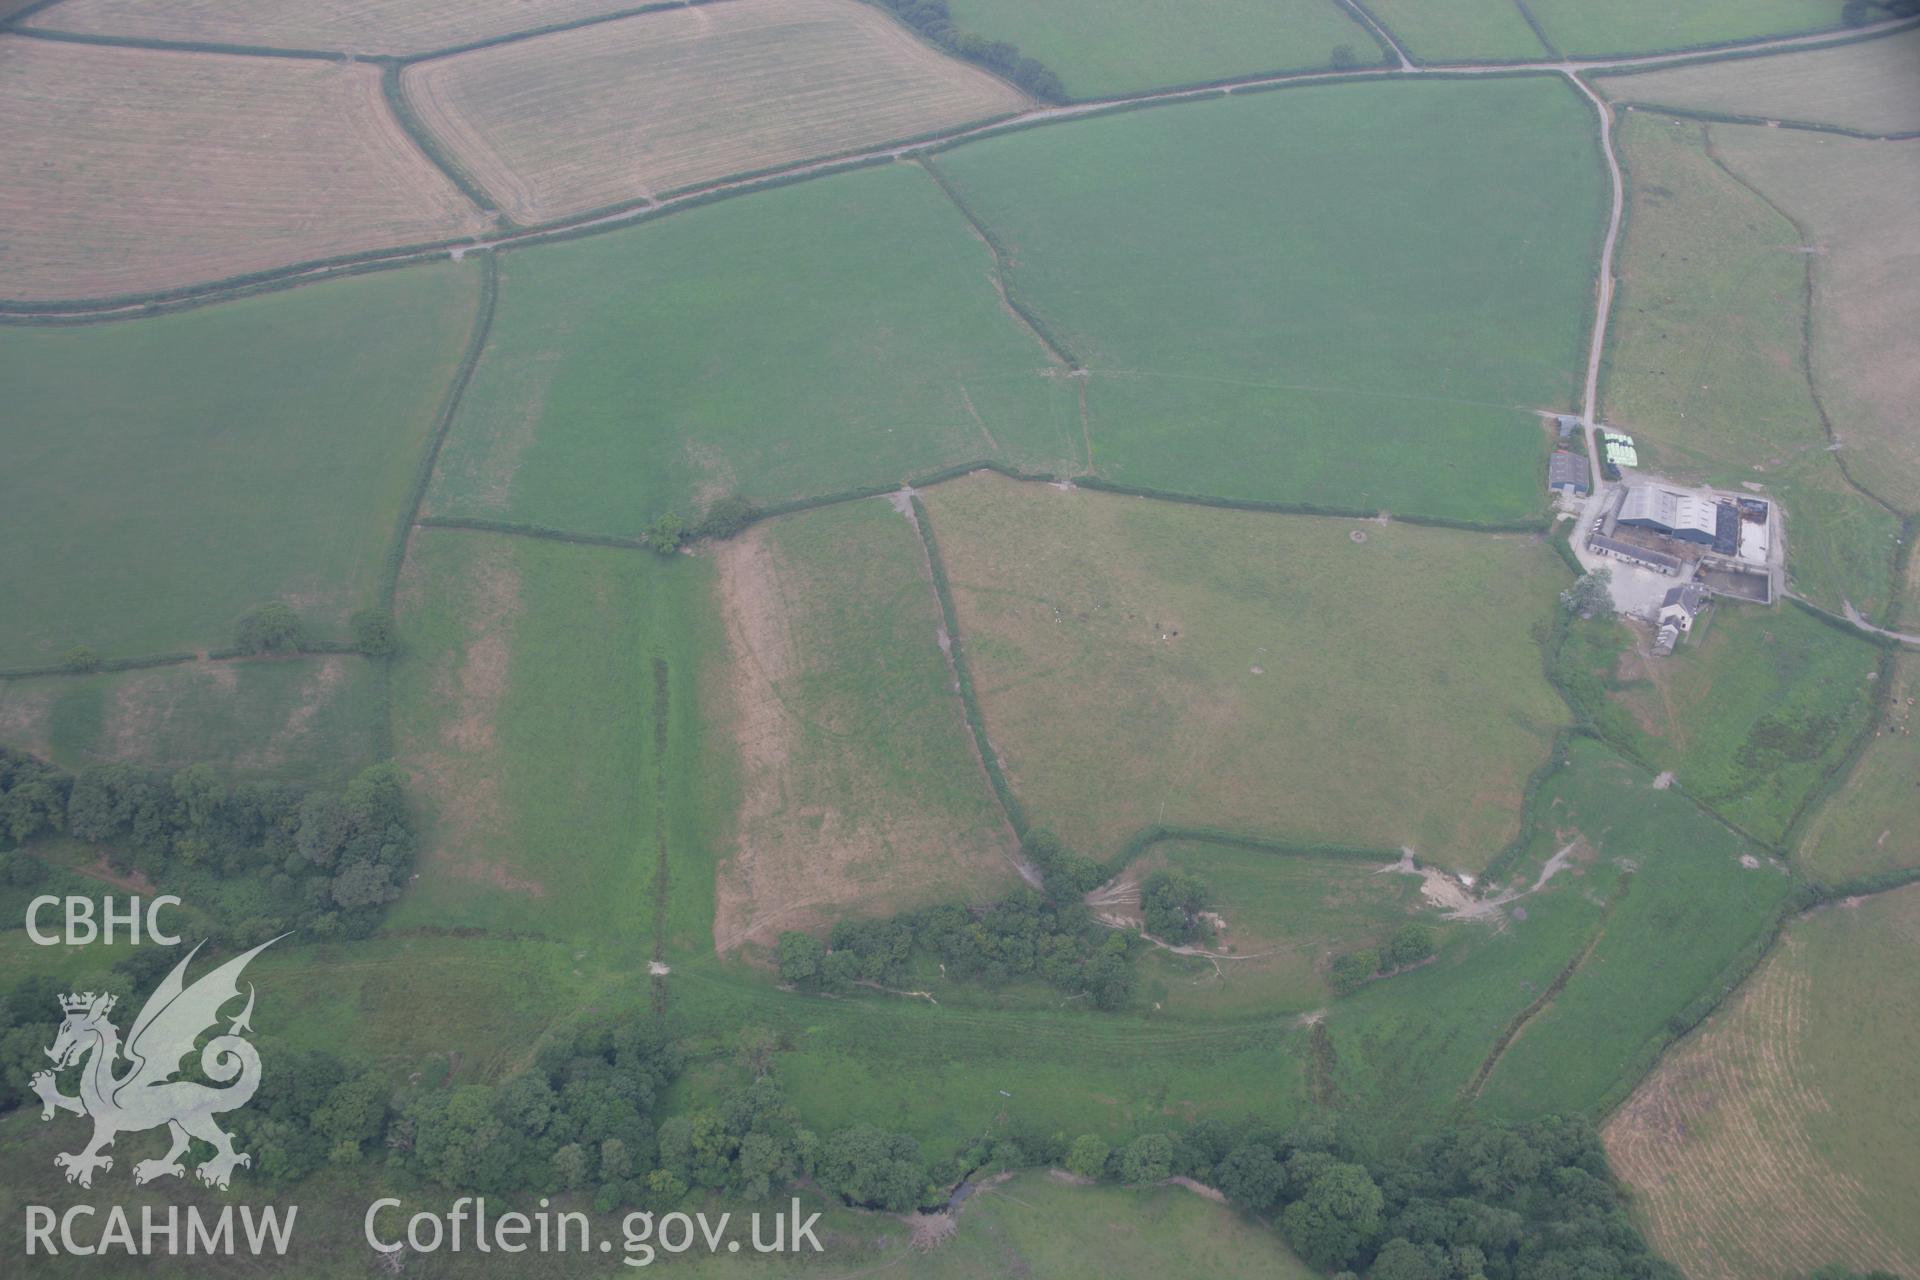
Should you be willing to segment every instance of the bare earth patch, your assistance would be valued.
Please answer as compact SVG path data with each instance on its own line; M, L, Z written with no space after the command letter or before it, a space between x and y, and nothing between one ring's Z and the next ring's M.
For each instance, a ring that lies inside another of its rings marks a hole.
M651 14L413 65L403 75L404 90L422 118L515 220L538 223L747 172L932 132L1021 108L1028 100L1002 81L963 63L940 56L882 11L853 0L728 0L722 4Z
M985 777L950 776L980 771L967 757L959 701L943 690L931 701L863 697L860 673L911 665L945 674L935 637L938 616L930 584L912 558L911 530L881 504L861 504L887 523L846 542L840 563L823 563L790 540L793 521L849 520L838 508L767 523L719 546L716 555L730 662L725 686L741 783L733 849L720 865L716 886L715 947L722 954L748 943L770 944L782 930L816 927L852 912L880 914L940 899L975 896L1013 882L1010 842L987 798ZM887 640L867 636L838 645L833 610L859 607L863 588L877 593L871 607L902 619L892 643L911 650L890 652ZM910 725L913 740L946 744L939 764L921 768L902 761L893 730ZM893 540L884 555L863 545L875 532Z
M0 113L9 123L0 140L0 297L27 301L94 297L158 290L377 248L461 237L483 230L488 222L398 127L382 97L380 70L374 66L92 46L0 35Z

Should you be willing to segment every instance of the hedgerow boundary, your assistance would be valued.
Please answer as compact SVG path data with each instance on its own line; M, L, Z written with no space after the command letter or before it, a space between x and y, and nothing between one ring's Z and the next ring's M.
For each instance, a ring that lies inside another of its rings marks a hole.
M385 557L377 599L381 608L392 609L403 563L441 451L490 336L498 302L500 270L497 258L488 254L482 270L481 290L468 342L442 400Z
M1083 373L1084 365L1064 341L1020 296L1007 267L1009 256L1002 243L961 197L950 181L933 162L932 152L913 157L913 162L951 202L992 255L999 291L1008 306L1056 361L1072 373Z
M1537 39L1551 57L1560 58L1564 56L1559 48L1536 17L1526 0L1514 0L1517 9Z
M934 589L938 599L948 640L947 649L963 711L978 754L995 795L1016 835L1023 841L1031 831L1025 813L1006 778L1003 765L991 742L975 689L948 577L927 510L918 495L914 494L910 499L915 524L925 548Z
M1730 124L1823 133L1865 141L1897 142L1920 139L1920 129L1890 133L1873 133L1835 124L1779 117L1766 117L1670 106L1654 100L1618 99L1610 104L1618 110L1639 112L1692 120L1707 124Z
M1859 29L1845 27L1816 29L1812 31L1713 44L1686 46L1668 52L1661 61L1648 65L1598 68L1587 74L1610 78L1623 77L1721 62L1768 56L1777 51L1758 46L1827 35L1833 37L1810 44L1806 48L1829 49L1881 39L1920 27L1920 18L1884 21ZM1605 61L1611 59L1635 61L1657 55L1585 55L1582 61ZM1697 56L1671 56L1691 53Z
M908 157L923 147L933 151L1022 129L1083 120L1126 111L1306 85L1413 78L1478 80L1505 74L1548 74L1577 78L1559 64L1459 64L1429 69L1410 62L1405 68L1301 73L1224 82L1217 88L1156 90L1129 98L1043 109L987 122L973 122L918 141L883 143L838 161L810 159L782 169L767 179L731 184L722 179L673 199L630 202L516 230L302 262L166 290L90 298L50 300L0 299L0 323L75 324L125 320L353 274L422 262L453 251L504 251L627 226L705 203ZM1818 31L1807 36L1768 38L1725 46L1745 57L1828 47ZM1881 38L1920 24L1900 20L1838 37L1839 42ZM1671 55L1649 54L1614 60L1656 62ZM1622 69L1572 64L1579 73ZM1474 65L1493 69L1475 73Z
M170 52L345 63L355 61L354 56L338 50L235 44L218 42L154 39L99 33L69 31L47 28L26 28L9 23L0 25L0 29L18 36L47 42ZM360 57L361 62L377 61L369 57Z
M196 662L200 655L192 652L178 652L150 656L102 660L83 669L63 664L53 664L34 667L20 667L0 669L0 680L12 680L65 675L82 676Z
M382 70L381 84L382 94L390 113L399 127L425 159L445 176L479 212L489 215L503 228L513 230L519 225L489 193L474 174L446 149L421 118L407 97L402 79L404 65L390 61Z
M1625 51L1603 51L1567 56L1568 61L1592 63L1633 62L1656 58L1664 59L1660 66L1694 65L1731 56L1756 56L1756 46L1792 41L1819 41L1818 47L1825 47L1824 37L1832 36L1834 43L1852 43L1855 39L1872 38L1891 33L1892 24L1876 24L1868 31L1841 25L1826 25L1732 40L1699 42L1661 50L1656 53ZM1675 57L1688 54L1699 55L1691 58Z

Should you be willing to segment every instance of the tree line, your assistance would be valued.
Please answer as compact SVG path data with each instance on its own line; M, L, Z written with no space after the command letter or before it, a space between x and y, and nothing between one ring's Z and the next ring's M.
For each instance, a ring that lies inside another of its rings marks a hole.
M880 920L843 920L835 925L826 943L798 930L781 934L776 949L781 980L807 991L843 991L861 981L889 987L902 981L916 951L939 960L948 977L998 987L1014 981L1037 980L1073 995L1087 995L1097 1009L1124 1008L1134 993L1133 960L1144 946L1137 932L1110 928L1095 918L1080 896L1107 878L1099 864L1071 852L1051 833L1036 829L1023 843L1023 855L1042 875L1041 889L1023 888L985 907L945 904Z
M544 1039L527 1070L496 1083L446 1087L414 1078L400 1086L324 1052L261 1045L271 1065L251 1106L233 1116L240 1146L254 1155L253 1175L274 1183L295 1182L322 1167L377 1161L464 1194L589 1196L598 1212L637 1206L662 1212L703 1191L758 1203L807 1185L852 1206L895 1212L938 1209L961 1179L1023 1168L1059 1168L1092 1181L1140 1187L1183 1176L1216 1188L1238 1209L1269 1226L1306 1262L1340 1280L1677 1280L1678 1272L1654 1255L1629 1218L1598 1137L1586 1120L1547 1117L1520 1124L1483 1122L1452 1126L1385 1157L1356 1145L1339 1119L1319 1114L1286 1128L1253 1117L1204 1119L1183 1129L1140 1133L1124 1143L1015 1126L980 1135L932 1163L911 1136L860 1122L821 1136L804 1123L774 1078L778 1053L792 1046L771 1030L748 1027L731 1038L730 1056L703 1069L704 1086L725 1082L702 1106L672 1110L667 1101L693 1055L663 1022L649 1019L563 1030ZM45 977L21 980L0 1004L0 1091L0 1106L20 1103L17 1089L52 1033L53 981ZM174 957L150 947L115 966L137 992L152 988ZM1810 1280L1890 1280L1825 1267Z
M0 746L0 848L17 847L38 836L61 834L103 846L108 863L123 873L140 873L160 889L190 888L189 905L217 916L216 945L246 947L294 929L305 939L367 936L410 876L418 841L408 821L403 772L391 764L369 766L337 790L258 780L233 784L212 764L198 763L166 774L119 761L68 773L25 753ZM6 857L4 878L12 887L28 887L48 874L45 864L22 850Z
M1067 101L1065 88L1057 75L1038 60L1022 55L1015 43L994 41L959 28L950 14L946 0L882 0L886 7L902 21L950 55L981 65L1015 84L1036 98L1053 103Z
M1516 1125L1483 1123L1454 1127L1415 1142L1403 1155L1369 1159L1344 1140L1339 1124L1322 1116L1285 1130L1254 1121L1204 1120L1181 1132L1145 1134L1116 1149L1094 1134L1073 1141L1066 1159L1067 1170L1093 1180L1144 1185L1177 1174L1217 1187L1236 1207L1277 1228L1293 1251L1315 1267L1350 1280L1364 1274L1371 1280L1679 1280L1679 1272L1653 1254L1630 1220L1597 1135L1587 1122L1550 1117Z

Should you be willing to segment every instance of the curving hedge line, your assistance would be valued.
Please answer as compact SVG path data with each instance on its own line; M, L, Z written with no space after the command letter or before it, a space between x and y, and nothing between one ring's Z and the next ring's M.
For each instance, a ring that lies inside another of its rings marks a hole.
M447 177L476 208L495 217L499 224L510 231L520 226L503 210L469 170L444 148L416 112L406 96L402 80L404 66L398 62L389 62L384 65L381 84L383 96L396 123L429 162Z

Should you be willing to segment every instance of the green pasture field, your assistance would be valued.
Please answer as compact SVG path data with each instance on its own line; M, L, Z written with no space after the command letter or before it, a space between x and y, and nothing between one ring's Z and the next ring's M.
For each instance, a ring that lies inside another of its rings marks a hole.
M1015 1126L1102 1134L1111 1141L1178 1126L1204 1115L1231 1117L1256 1111L1284 1126L1301 1113L1306 1034L1296 1016L1200 1022L1159 1018L1146 1011L1105 1013L1057 996L1053 1008L973 1008L872 993L839 999L778 990L767 975L707 956L678 960L668 981L670 1014L701 1043L722 1052L741 1026L766 1027L792 1046L777 1059L779 1081L810 1127L821 1133L865 1121L913 1134L931 1155L946 1154L973 1137ZM687 1105L704 1105L714 1094L697 1079L681 1083Z
M1842 0L1704 0L1678 5L1662 0L1614 0L1601 6L1577 0L1528 0L1529 7L1549 38L1563 54L1577 58L1689 48L1834 29L1842 26Z
M1850 486L1828 449L1806 359L1807 259L1792 250L1801 240L1791 222L1716 162L1708 142L1725 138L1727 128L1635 112L1624 115L1619 134L1631 202L1619 260L1622 284L1613 314L1602 394L1602 415L1646 443L1665 475L1723 485L1761 484L1787 507L1788 568L1796 590L1832 610L1848 599L1870 616L1879 616L1891 600L1890 568L1900 521Z
M1278 1234L1228 1207L1177 1186L1133 1188L1076 1185L1050 1172L1030 1171L976 1191L958 1212L956 1233L927 1253L911 1247L902 1228L879 1215L842 1212L824 1217L826 1250L819 1258L698 1256L683 1270L701 1280L743 1280L763 1276L847 1276L849 1265L915 1280L981 1280L985 1277L1101 1276L1117 1280L1144 1280L1171 1275L1231 1276L1275 1280L1309 1280L1318 1275L1287 1251Z
M1904 512L1920 511L1920 440L1912 429L1914 403L1920 392L1920 298L1905 285L1920 271L1920 247L1912 236L1908 212L1920 197L1920 141L1882 142L1755 126L1714 126L1713 137L1722 161L1796 220L1818 252L1810 258L1813 286L1812 353L1815 382L1844 450L1842 455L1861 484Z
M472 264L412 268L301 288L155 318L71 328L0 328L0 386L7 387L8 411L0 417L0 503L10 531L0 548L0 666L58 665L69 648L83 643L109 659L225 646L238 615L273 598L291 602L317 636L344 636L347 615L377 599L383 563L443 398L470 335L479 293L480 270Z
M852 915L889 915L942 901L991 901L1018 885L1013 837L976 756L941 642L942 622L922 540L908 517L878 498L784 516L714 548L729 645L730 664L713 681L734 728L731 746L739 753L740 801L718 883L714 946L723 953L748 940L770 947L784 929L823 928Z
M1316 1275L1288 1252L1276 1232L1181 1187L1161 1186L1139 1189L1075 1185L1047 1172L1032 1171L978 1190L959 1212L956 1231L929 1253L912 1244L911 1223L896 1215L854 1210L803 1191L803 1216L819 1211L820 1255L707 1255L703 1249L672 1259L657 1250L654 1265L676 1275L721 1280L766 1276L849 1276L882 1269L889 1275L934 1280L962 1277L1080 1274L1082 1264L1119 1280L1175 1274L1188 1267L1206 1267L1208 1274L1303 1280ZM400 1198L407 1214L424 1208L444 1214L454 1198L446 1189L422 1183L382 1165L325 1168L299 1184L299 1214L289 1258L297 1258L301 1275L321 1280L359 1280L368 1273L363 1221L369 1204L384 1195ZM9 1163L0 1187L15 1203L51 1204L59 1212L91 1194L65 1183L51 1164L55 1152L72 1147L70 1134L24 1110L0 1119L0 1139L21 1157ZM433 1255L432 1276L556 1280L599 1272L578 1253L485 1254L471 1248ZM242 1256L153 1257L142 1262L142 1275L232 1280L258 1273L258 1260ZM188 1181L115 1188L135 1224L142 1205L192 1204L214 1214L227 1197ZM745 1213L787 1209L787 1196L760 1207L716 1196L695 1195L684 1208L733 1214L733 1232L746 1233ZM594 1215L586 1198L559 1195L550 1201L550 1211L583 1210L616 1242L612 1259L622 1258L620 1217ZM100 1259L64 1255L36 1263L36 1275L98 1275ZM22 1215L10 1215L0 1226L0 1248L23 1251ZM489 1197L489 1212L537 1211L536 1196ZM601 1266L630 1270L601 1256Z
M1563 841L1562 831L1578 831L1603 860L1586 866L1581 892L1609 897L1612 904L1586 957L1566 985L1517 1035L1487 1078L1478 1104L1492 1116L1519 1118L1553 1113L1590 1115L1619 1097L1673 1036L1668 1022L1726 978L1725 969L1747 948L1764 944L1783 904L1796 888L1786 868L1676 792L1654 790L1651 775L1584 737L1573 745L1571 767L1550 782L1543 797L1551 841Z
M665 562L647 552L586 547L513 536L423 529L416 532L395 608L407 646L393 673L396 762L407 769L428 824L416 883L388 915L387 929L483 929L591 944L634 969L655 945L706 948L712 917L712 872L706 822L725 775L697 759L701 664L720 642L710 621L711 565L688 557ZM663 844L669 873L668 902L654 893ZM655 747L661 715L666 716L666 754Z
M1827 48L1762 57L1726 60L1597 77L1593 84L1609 99L1723 114L1824 124L1871 133L1898 133L1920 130L1920 82L1913 73L1920 62L1920 31L1909 30L1894 35Z
M1810 818L1799 843L1798 858L1802 870L1813 880L1831 883L1920 867L1920 744L1915 699L1920 697L1920 657L1904 651L1894 659L1891 688L1883 711L1875 723L1875 735L1844 781Z
M669 508L692 519L722 497L742 495L764 505L900 481L945 466L991 457L1044 470L1078 466L1084 454L1075 390L1041 344L1004 308L995 290L993 256L924 174L902 165L809 182L680 214L641 227L505 257L498 319L441 460L429 503L436 514L508 519L597 534L632 535Z
M1164 87L1206 83L1267 73L1325 68L1333 64L1335 48L1346 46L1356 66L1380 65L1385 57L1371 33L1333 0L1227 0L1209 6L1203 18L1176 0L1124 0L1119 4L1085 0L1056 0L1043 6L1017 0L953 0L948 7L958 27L994 40L1009 41L1059 74L1071 96L1082 99L1116 96Z
M1368 985L1329 1008L1311 1055L1309 1087L1318 1100L1351 1116L1358 1132L1389 1148L1473 1103L1488 1114L1517 1118L1553 1113L1589 1115L1630 1086L1668 1036L1667 1019L1706 993L1744 947L1762 935L1792 883L1779 867L1745 868L1735 859L1748 845L1676 792L1655 790L1651 775L1590 739L1576 738L1567 763L1538 793L1540 830L1504 884L1533 890L1505 905L1497 918L1460 925L1464 938L1427 966ZM1592 943L1594 948L1565 990L1539 1008L1555 980ZM1564 849L1568 860L1542 887L1538 881L1549 860ZM1582 1016L1555 1014L1558 998L1574 1000ZM1520 1033L1497 1059L1502 1039L1524 1018ZM1620 892L1626 862L1637 868L1631 887ZM1493 1064L1475 1103L1475 1081Z
M1303 1049L1308 1099L1347 1117L1358 1139L1377 1149L1392 1149L1457 1115L1467 1089L1514 1020L1522 1015L1585 944L1600 917L1601 906L1585 892L1586 878L1564 872L1544 890L1521 901L1527 917L1469 923L1463 943L1446 949L1434 963L1367 985L1331 1006Z
M1537 535L1472 533L1399 524L1244 512L1029 484L981 474L931 488L925 498L957 606L960 631L991 741L1028 816L1092 857L1111 858L1136 831L1155 824L1198 826L1298 841L1393 849L1409 844L1430 861L1477 872L1518 829L1523 787L1568 713L1545 679L1532 628L1544 629L1566 571Z
M1431 63L1544 60L1549 55L1513 0L1452 0L1441 6L1425 0L1367 0L1367 10L1386 27L1412 58Z
M1423 910L1418 877L1382 873L1380 860L1317 857L1208 842L1172 841L1160 844L1122 874L1136 882L1162 867L1193 874L1209 887L1213 909L1227 920L1225 930L1204 946L1241 958L1213 960L1150 949L1140 960L1142 998L1170 1014L1201 1019L1320 1007L1332 998L1325 974L1333 954L1382 945L1397 927L1416 920L1431 927L1443 942L1459 927L1442 925L1436 912Z
M1091 372L1087 387L1095 471L1114 482L1186 493L1487 521L1531 519L1543 511L1546 435L1534 411L1570 407L1591 315L1592 267L1602 229L1604 184L1591 109L1556 77L1502 77L1489 80L1336 84L1219 99L1002 136L941 153L935 163L1013 263L1010 288Z
M205 761L235 775L266 775L313 782L341 782L375 759L385 715L378 670L358 655L188 663L122 672L0 681L0 742L29 751L72 771L117 760L170 770Z
M1841 765L1870 718L1880 649L1788 605L1770 609L1721 603L1668 658L1637 661L1639 679L1613 695L1635 720L1641 734L1631 743L1654 768L1674 771L1678 785L1740 828L1770 843L1779 841L1829 773Z
M1839 1262L1854 1270L1914 1274L1920 1267L1920 1225L1910 1209L1920 1190L1920 1157L1909 1137L1920 1121L1911 1067L1920 1051L1920 1025L1907 1015L1920 995L1920 887L1822 908L1790 925L1775 951L1734 998L1667 1058L1609 1123L1605 1135L1614 1169L1633 1189L1638 1222L1656 1248L1691 1275L1727 1274L1764 1280L1797 1280L1817 1267Z

